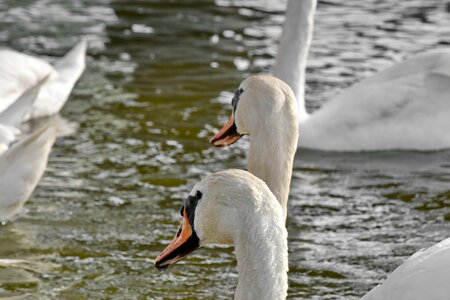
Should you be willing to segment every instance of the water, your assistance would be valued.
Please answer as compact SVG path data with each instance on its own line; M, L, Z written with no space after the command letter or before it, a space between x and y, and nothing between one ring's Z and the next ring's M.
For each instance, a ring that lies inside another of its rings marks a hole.
M0 227L0 258L10 260L0 260L0 298L28 299L231 299L237 280L234 256L230 247L216 247L200 250L166 272L156 272L152 261L171 239L179 223L178 208L193 185L207 173L233 167L245 168L246 141L228 149L212 149L207 140L226 119L230 111L230 94L247 75L271 70L284 15L284 2L258 1L161 1L2 0L0 4L0 44L53 60L72 46L80 36L89 36L90 44L86 70L61 115L80 126L76 133L58 140L51 154L48 170L22 215L15 221ZM348 154L302 151L297 153L290 197L288 225L290 254L289 295L291 299L357 299L374 286L413 252L446 238L450 229L450 152L389 152ZM428 49L449 47L449 5L441 1L352 1L322 1L318 8L307 81L307 104L310 111L318 108L341 89L412 54Z

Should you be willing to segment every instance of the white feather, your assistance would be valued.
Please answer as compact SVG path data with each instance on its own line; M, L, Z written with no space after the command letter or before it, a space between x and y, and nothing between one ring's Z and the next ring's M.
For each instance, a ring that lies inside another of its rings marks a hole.
M0 154L0 221L6 221L18 213L24 204L30 197L46 168L48 157L56 135L56 128L53 126L47 126L28 136L24 137L2 154Z

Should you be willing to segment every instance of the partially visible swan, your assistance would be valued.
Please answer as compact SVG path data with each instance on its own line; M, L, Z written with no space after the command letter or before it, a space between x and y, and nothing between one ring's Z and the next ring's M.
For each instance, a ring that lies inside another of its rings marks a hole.
M287 292L287 274L288 268L287 237L282 210L276 199L264 182L246 171L238 170L227 170L209 175L195 186L184 202L181 212L183 219L180 228L171 243L155 260L155 265L159 270L177 262L196 249L207 244L214 243L234 244L239 276L235 299L285 299ZM448 300L450 296L450 237L428 249L420 251L410 257L400 266L380 285L368 293L362 300L384 300L388 299L403 300Z
M22 138L15 144L14 144L6 151L0 155L0 221L6 221L18 213L30 196L42 176L47 165L48 157L56 136L56 128L51 125L42 128L30 135Z
M286 17L273 74L289 84L295 93L298 102L301 132L298 147L337 151L384 150L395 149L436 150L450 147L450 66L450 50L433 51L412 57L346 89L311 115L306 112L304 101L305 68L312 35L316 0L289 0L286 12Z
M384 282L367 293L361 300L383 300L387 299L404 300L446 300L450 299L450 286L449 282L450 276L450 238L448 238L427 249L423 249L410 256L406 261L390 274Z
M234 244L239 279L234 299L243 299L280 300L286 298L288 284L287 280L288 260L287 232L284 223L283 211L277 200L264 182L246 171L238 170L227 170L209 175L195 186L185 201L181 211L183 221L174 239L170 244L155 260L155 265L159 270L177 262L193 251L202 246L212 243L219 243Z
M17 100L23 92L35 86L45 79L34 103L31 117L34 118L56 114L63 106L71 92L76 82L84 70L87 44L87 40L83 39L62 58L52 66L42 59L23 54L10 49L4 48L0 49L0 112L3 111Z
M282 81L270 75L256 75L245 79L236 91L232 103L233 109L230 119L224 126L210 141L214 145L220 147L230 145L236 141L243 135L250 134L250 144L248 158L248 171L264 181L278 199L284 211L285 217L287 213L287 203L295 153L297 148L298 130L298 113L294 95L290 87Z

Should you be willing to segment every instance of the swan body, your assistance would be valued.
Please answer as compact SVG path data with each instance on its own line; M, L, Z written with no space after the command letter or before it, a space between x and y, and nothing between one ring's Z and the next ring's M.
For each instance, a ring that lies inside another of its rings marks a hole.
M233 143L246 134L250 135L250 144L248 158L248 171L264 181L278 199L284 211L286 218L287 210L287 203L295 153L297 148L298 130L298 110L294 95L290 87L282 81L272 76L266 75L251 76L243 81L237 90L232 101L233 107L233 112L229 121L211 140L212 144L219 147L226 146Z
M287 7L286 18L274 69L274 75L288 83L293 89L298 101L301 131L298 146L304 148L311 148L330 151L362 151L399 149L400 150L433 150L450 148L450 136L446 133L450 131L450 59L450 50L437 50L417 55L391 67L345 90L324 105L317 111L311 114L307 114L304 103L304 89L306 61L309 49L313 27L313 21L317 0L308 0L302 1L290 0Z
M450 287L449 283L450 273L450 238L448 238L427 249L423 249L414 254L388 276L386 280L381 284L373 289L362 298L362 300L382 300L386 299L405 300L420 300L424 299L431 300L445 300L450 299Z
M53 126L47 126L28 136L24 137L14 144L6 151L0 154L0 221L7 221L22 209L24 204L29 198L43 174L47 164L48 157L56 135L56 128Z
M83 39L61 59L52 66L42 59L23 54L6 48L0 49L0 112L5 110L17 100L27 90L39 84L43 81L36 99L32 107L31 117L36 118L56 114L62 107L66 101L73 87L85 68L85 61L87 41Z
M227 170L209 175L195 186L185 201L181 211L183 220L179 230L173 241L155 260L155 265L158 269L162 269L182 259L189 253L202 246L212 243L234 243L239 279L234 299L243 300L247 299L276 300L286 299L288 285L287 281L288 261L287 233L283 211L276 198L263 181L248 172L240 170Z

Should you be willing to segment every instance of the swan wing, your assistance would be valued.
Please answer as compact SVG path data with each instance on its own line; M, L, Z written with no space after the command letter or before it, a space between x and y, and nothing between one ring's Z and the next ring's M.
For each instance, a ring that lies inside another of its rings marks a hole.
M440 50L418 55L377 74L345 90L332 101L328 102L319 110L311 115L305 124L304 137L300 131L300 146L330 150L372 150L405 149L429 150L446 148L450 147L450 117L450 51Z
M21 96L8 107L4 111L0 112L0 124L11 126L17 126L27 118L31 113L33 109L33 104L36 99L40 89L48 77L46 77L41 80L36 85L31 87L24 92Z
M6 48L0 48L0 112L3 111L23 95L24 92L35 86L54 71L53 67L44 60Z
M24 137L15 144L12 145L7 151L0 155L0 220L3 221L8 219L18 212L24 204L29 198L43 174L47 164L48 157L56 135L56 127L52 125L40 129L31 135Z
M41 89L35 102L32 117L35 118L52 115L59 112L67 100L75 84L85 69L85 64L87 45L87 41L82 39L63 57L54 65L56 75L46 82Z
M445 300L450 299L450 238L448 238L427 249L420 250L409 258L401 265L391 273L383 283L373 289L361 299L363 300L377 300L385 299L408 300L424 299L437 300Z

